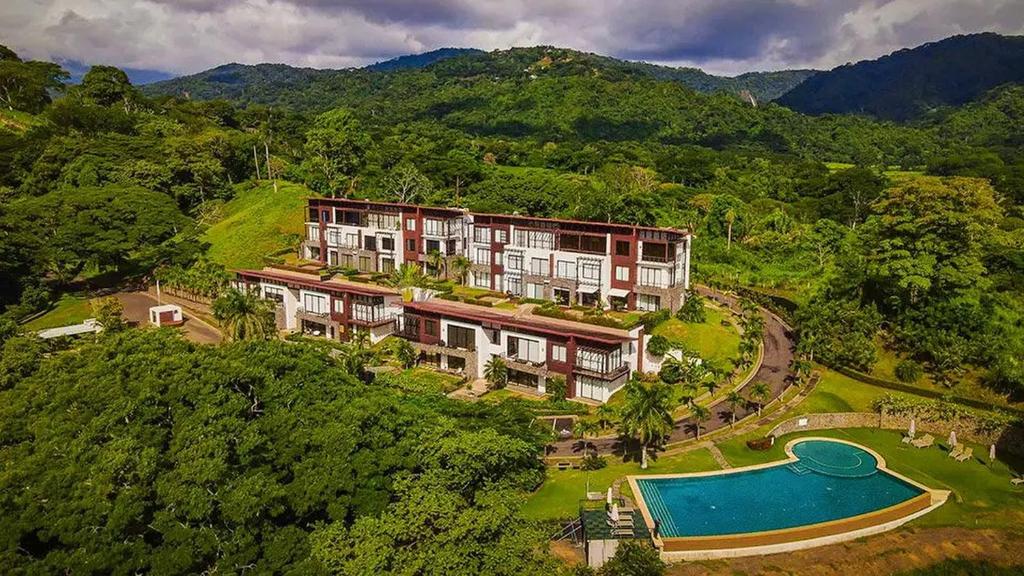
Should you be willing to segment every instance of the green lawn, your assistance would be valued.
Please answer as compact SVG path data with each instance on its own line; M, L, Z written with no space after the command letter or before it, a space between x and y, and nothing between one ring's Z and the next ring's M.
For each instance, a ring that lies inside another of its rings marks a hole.
M671 342L680 344L695 352L704 358L726 367L731 366L730 361L738 356L740 337L738 331L731 323L724 327L721 322L727 318L726 313L716 308L707 308L707 322L700 324L688 324L674 318L669 319L656 327L653 331L653 335L660 335L666 337Z
M683 454L652 459L647 470L641 470L639 462L623 462L616 457L607 457L609 465L602 469L593 471L549 469L547 479L541 487L529 497L528 501L522 512L524 517L535 520L546 520L570 518L578 513L580 500L585 498L589 483L589 490L593 492L606 492L615 479L629 475L679 473L715 470L719 468L711 454L705 449L698 449ZM622 484L623 491L628 493L627 484Z
M949 526L997 528L1019 528L1024 520L1024 488L1010 486L1011 466L1018 471L1024 470L1024 462L1016 460L988 462L988 446L973 445L975 458L965 462L958 462L948 457L944 444L924 449L918 449L901 443L901 432L868 428L802 432L780 437L771 450L759 452L748 449L738 438L718 445L728 461L736 467L785 459L783 446L791 439L803 436L819 436L841 438L872 448L884 457L888 467L931 488L951 490L953 494L945 505L917 520L913 524L924 526Z
M83 297L66 294L62 296L53 309L45 314L26 323L23 328L34 331L44 329L81 323L84 320L93 316L90 299Z
M211 259L230 268L243 268L262 267L263 257L285 248L296 247L304 233L304 226L306 199L314 194L305 186L287 182L278 182L279 191L275 194L272 184L264 183L250 189L237 188L237 195L224 206L224 217L209 228L203 238L211 244L208 254Z

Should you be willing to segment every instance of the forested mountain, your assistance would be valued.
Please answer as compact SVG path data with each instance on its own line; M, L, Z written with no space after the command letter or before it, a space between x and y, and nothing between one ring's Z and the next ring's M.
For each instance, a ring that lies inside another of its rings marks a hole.
M397 70L422 68L439 61L461 55L482 53L481 50L469 48L456 48L448 47L417 54L405 55L372 64L365 67L367 70L384 72Z
M611 80L640 79L669 80L703 93L727 92L736 95L746 90L759 101L771 100L798 84L815 72L810 70L747 73L733 78L714 76L692 68L677 68L627 61L565 49L546 47L532 47L490 52L449 48L412 56L405 56L359 69L333 70L318 70L275 64L244 65L229 64L196 74L149 85L144 90L147 95L188 96L195 99L224 98L247 103L280 104L307 109L318 109L346 103L335 94L373 87L385 89L393 82L405 82L407 76L438 84L476 79L484 75L492 80L519 80L537 77L593 76Z
M839 113L869 114L879 118L904 121L919 118L940 107L960 105L977 99L990 90L1002 84L1024 82L1024 36L1005 36L989 33L953 37L911 49L905 49L875 60L846 65L814 75L780 97L778 102L795 110L808 114Z

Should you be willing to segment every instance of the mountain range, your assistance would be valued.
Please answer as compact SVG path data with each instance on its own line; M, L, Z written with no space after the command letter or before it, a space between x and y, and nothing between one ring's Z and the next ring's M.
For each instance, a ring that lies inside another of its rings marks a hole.
M793 70L748 73L733 77L715 76L696 68L673 67L630 61L557 47L543 46L485 52L466 48L444 48L376 63L363 68L333 69L298 68L283 64L227 64L192 75L155 82L143 88L149 96L180 96L198 99L224 98L238 102L288 106L314 112L358 100L361 91L375 92L389 89L394 84L418 83L436 89L447 82L526 82L540 78L592 77L612 81L664 81L677 83L700 93L728 93L753 103L773 101L804 114L854 114L904 122L918 120L946 107L955 107L978 100L997 86L1024 82L1024 37L983 33L952 37L878 58L841 66L829 71Z

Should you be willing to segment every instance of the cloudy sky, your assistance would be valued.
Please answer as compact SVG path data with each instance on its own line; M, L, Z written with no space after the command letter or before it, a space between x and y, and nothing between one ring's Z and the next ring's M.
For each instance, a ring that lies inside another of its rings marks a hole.
M734 74L746 71L802 67L827 68L962 33L989 31L1024 35L1024 0L438 0L0 0L0 41L24 56L40 59L66 59L188 74L228 62L281 62L301 66L338 68L363 65L398 55L452 46L492 49L545 44L585 50L618 57L674 65L697 66L714 73Z

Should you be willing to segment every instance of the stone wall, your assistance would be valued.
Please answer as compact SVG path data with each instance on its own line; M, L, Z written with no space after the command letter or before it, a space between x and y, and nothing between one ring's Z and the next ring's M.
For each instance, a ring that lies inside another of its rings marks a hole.
M910 416L882 415L875 413L850 412L845 413L808 414L791 418L776 425L769 434L777 437L794 432L846 428L879 428L905 431L909 429ZM925 421L919 418L914 422L918 437L926 432L936 437L937 441L945 441L951 430L955 430L960 440L980 444L997 444L997 451L1024 456L1024 429L1018 426L1012 426L990 433L981 432L966 423L951 427L949 423Z

